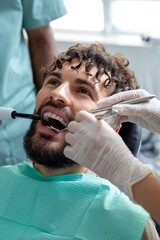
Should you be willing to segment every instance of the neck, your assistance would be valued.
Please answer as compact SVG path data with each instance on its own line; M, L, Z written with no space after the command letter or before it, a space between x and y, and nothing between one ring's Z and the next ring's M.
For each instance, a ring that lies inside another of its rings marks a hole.
M54 169L48 168L40 164L36 163L33 162L33 164L34 168L44 176L46 177L55 176L64 175L76 173L85 173L87 170L88 169L77 164L71 167L62 169Z

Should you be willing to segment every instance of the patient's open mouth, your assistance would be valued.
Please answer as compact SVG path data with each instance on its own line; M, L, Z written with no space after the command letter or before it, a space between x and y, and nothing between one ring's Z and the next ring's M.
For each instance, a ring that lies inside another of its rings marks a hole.
M65 131L63 130L67 127L67 123L59 116L54 113L49 112L45 112L43 115L43 125L49 128L58 131L56 132Z

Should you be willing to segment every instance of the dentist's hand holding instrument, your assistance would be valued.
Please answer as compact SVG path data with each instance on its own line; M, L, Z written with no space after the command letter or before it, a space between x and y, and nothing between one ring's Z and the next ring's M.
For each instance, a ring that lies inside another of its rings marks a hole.
M82 111L76 115L75 121L71 122L68 127L70 132L66 134L66 142L70 145L65 148L64 153L67 157L73 159L78 163L94 171L101 176L109 180L124 192L133 200L144 207L157 221L160 221L160 209L159 205L160 199L160 181L151 170L131 154L131 153L119 135L103 120L97 120L92 114ZM135 122L148 129L160 133L160 101L156 99L152 99L147 102L134 104L128 104L121 106L121 109L115 106L111 109L118 111L119 114L108 117L107 121L112 119L115 121L113 127L117 127L122 121L127 120ZM140 90L133 90L119 93L100 101L99 103L99 107L107 107L122 101L128 100L132 98L143 97L150 95L150 94L143 90L139 89ZM125 109L124 113L122 109Z
M147 129L153 132L159 133L160 135L160 102L158 99L154 98L149 101L141 103L135 104L121 104L122 101L125 101L133 98L146 97L151 95L143 89L139 89L137 90L132 90L118 93L112 96L105 99L103 99L98 102L98 106L101 107L107 107L112 105L112 110L116 110L118 114L114 115L114 117L112 117L106 118L106 120L114 129L115 127L120 125L120 123L128 121L131 122L138 124L142 127Z

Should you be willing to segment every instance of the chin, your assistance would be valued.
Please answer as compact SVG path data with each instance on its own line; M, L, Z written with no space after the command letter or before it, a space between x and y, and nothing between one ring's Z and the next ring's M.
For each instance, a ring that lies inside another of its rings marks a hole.
M26 135L24 139L24 148L26 152L28 158L32 161L52 169L59 169L71 167L75 165L76 165L76 163L70 159L66 158L64 154L63 155L63 151L66 145L64 138L58 139L55 138L55 136L49 135L45 133L39 133L35 132L30 128Z

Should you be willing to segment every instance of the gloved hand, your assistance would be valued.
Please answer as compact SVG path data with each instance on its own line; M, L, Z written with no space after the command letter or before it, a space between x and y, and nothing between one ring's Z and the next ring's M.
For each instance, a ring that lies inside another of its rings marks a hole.
M132 98L143 97L150 95L149 93L142 89L137 89L139 90L132 90L118 93L110 97L103 99L98 102L98 107L107 107L116 104L116 105L112 107L112 109L117 111L117 114L112 116L105 119L113 128L117 128L120 124L121 123L127 121L135 123L153 132L159 133L160 135L160 102L157 98L152 99L147 102L135 104L120 104L119 102L128 100Z
M66 142L71 146L66 146L64 150L65 156L75 161L79 164L88 168L96 173L100 176L109 180L123 191L133 199L131 188L132 185L146 176L151 173L151 170L140 162L137 158L134 157L119 135L103 120L98 120L91 114L85 111L80 111L77 115L76 113L75 121L70 122L68 126L69 132L65 135Z

